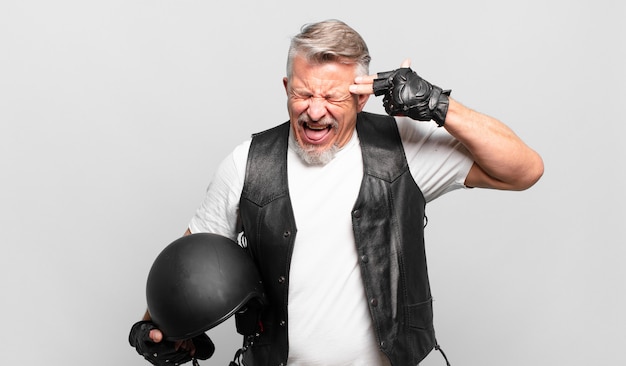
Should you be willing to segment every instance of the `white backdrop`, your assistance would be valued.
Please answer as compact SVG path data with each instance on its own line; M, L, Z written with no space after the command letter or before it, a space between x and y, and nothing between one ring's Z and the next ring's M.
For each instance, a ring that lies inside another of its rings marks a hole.
M513 2L482 0L350 2L231 1L227 2L132 0L85 1L3 0L0 4L0 304L2 364L10 365L148 365L127 344L128 329L145 312L144 282L152 262L162 248L183 233L219 161L244 138L287 119L282 79L289 39L304 23L331 18L343 19L362 34L371 49L373 72L396 68L405 57L413 59L413 68L430 82L453 90L453 97L467 105L503 120L544 157L547 172L536 186L522 193L473 190L452 193L429 205L427 241L438 338L454 365L625 365L626 327L624 189L626 155L623 149L625 84L626 5L619 0L571 1L532 0ZM217 346L215 357L202 365L226 365L240 343L231 320L209 331ZM381 112L380 99L370 99L367 110ZM436 352L423 365L444 365Z

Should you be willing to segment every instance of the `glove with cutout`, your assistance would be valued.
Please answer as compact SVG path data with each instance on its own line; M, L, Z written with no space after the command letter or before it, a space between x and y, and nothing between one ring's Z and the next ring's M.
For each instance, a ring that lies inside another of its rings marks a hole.
M194 364L197 364L196 359L206 360L213 355L215 348L213 343L205 333L192 338L195 348L194 357L188 351L181 349L175 350L175 342L164 340L158 343L152 342L149 336L150 331L157 328L155 324L151 321L139 321L132 326L129 336L129 344L136 349L137 353L156 366L175 366L183 364L194 359Z
M450 90L443 90L439 87L431 84L419 76L409 66L391 71L378 73L377 77L373 82L373 91L376 96L384 95L383 102L386 111L389 115L396 116L407 116L413 119L423 121L433 120L440 126L444 125L446 115L448 110Z

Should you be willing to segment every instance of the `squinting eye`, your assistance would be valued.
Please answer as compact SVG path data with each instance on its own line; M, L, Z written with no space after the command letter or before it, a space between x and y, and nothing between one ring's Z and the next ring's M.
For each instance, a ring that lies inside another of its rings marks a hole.
M333 103L340 103L348 99L349 99L350 96L327 96L326 99L328 102Z
M307 100L311 98L312 96L313 95L300 94L292 93L292 98L300 100Z

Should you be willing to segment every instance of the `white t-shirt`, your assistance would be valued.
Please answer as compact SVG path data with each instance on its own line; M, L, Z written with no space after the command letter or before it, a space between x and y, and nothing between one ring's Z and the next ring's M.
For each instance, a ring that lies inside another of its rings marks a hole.
M364 292L353 233L350 213L359 191L363 173L361 151L357 134L354 133L351 140L340 150L332 161L323 166L309 166L298 157L290 144L296 143L291 139L287 157L289 190L297 228L297 233L290 268L288 307L289 356L288 366L388 365L388 360L379 352ZM425 196L427 202L449 191L464 187L464 181L473 162L468 151L443 128L439 128L433 123L417 122L400 116L397 121L411 173ZM190 232L212 232L236 239L237 209L243 185L250 139L239 146L221 163L201 205L189 224Z

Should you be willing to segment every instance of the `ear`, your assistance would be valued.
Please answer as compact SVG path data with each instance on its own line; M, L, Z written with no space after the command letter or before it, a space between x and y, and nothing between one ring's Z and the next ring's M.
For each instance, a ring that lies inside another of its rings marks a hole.
M286 77L283 78L283 84L286 92L288 95L288 78Z
M364 108L370 96L370 94L361 94L357 95L357 108L358 112L361 112Z

